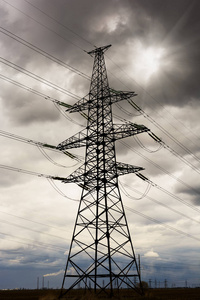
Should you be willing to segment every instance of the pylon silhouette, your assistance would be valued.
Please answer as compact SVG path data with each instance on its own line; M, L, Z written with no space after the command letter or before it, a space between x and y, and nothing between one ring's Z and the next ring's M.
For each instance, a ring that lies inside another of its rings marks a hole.
M122 124L113 124L112 108L112 104L136 96L135 92L125 92L113 90L109 87L104 57L104 53L111 45L101 47L87 53L94 57L94 63L92 76L90 90L88 95L89 99L83 98L67 110L71 113L76 112L88 111L86 129L66 140L58 145L58 149L63 150L84 146L86 147L85 164L64 180L65 183L75 182L82 187L82 192L66 266L61 290L60 299L73 288L83 286L94 290L96 294L104 292L110 296L112 296L116 288L125 287L131 288L142 294L141 280L124 209L120 193L118 181L118 177L125 174L138 172L144 168L134 166L116 161L115 141L130 136L148 131L145 126L129 122Z

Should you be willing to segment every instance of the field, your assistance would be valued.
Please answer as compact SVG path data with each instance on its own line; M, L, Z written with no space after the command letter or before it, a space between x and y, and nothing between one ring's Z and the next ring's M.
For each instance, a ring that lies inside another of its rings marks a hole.
M140 296L132 291L126 290L121 290L111 299L114 300L157 300L200 300L200 288L175 288L173 289L150 289L146 291L145 296ZM57 300L61 290L0 290L0 299L3 300ZM61 299L78 300L94 300L101 299L99 300L108 299L104 296L98 298L90 292L84 293L84 290L73 290L70 295L64 296L66 297Z

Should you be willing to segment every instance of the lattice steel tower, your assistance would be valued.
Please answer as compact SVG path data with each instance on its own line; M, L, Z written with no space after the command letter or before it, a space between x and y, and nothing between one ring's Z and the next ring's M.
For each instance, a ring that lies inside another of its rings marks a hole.
M82 192L66 266L60 298L71 289L75 287L83 286L94 289L95 293L105 292L112 296L115 288L119 288L124 286L135 289L142 294L142 290L140 276L123 205L118 184L118 176L143 170L142 168L122 163L116 161L115 141L133 135L148 131L147 127L129 122L125 124L113 124L112 108L112 104L123 100L127 100L136 95L135 92L128 92L116 91L109 88L108 80L104 58L104 53L111 45L101 47L87 53L94 57L94 63L89 94L89 99L83 98L67 110L71 113L76 112L88 111L87 118L87 125L86 129L59 144L58 149L63 150L84 146L86 147L85 164L64 180L65 183L74 182L78 184L82 187Z

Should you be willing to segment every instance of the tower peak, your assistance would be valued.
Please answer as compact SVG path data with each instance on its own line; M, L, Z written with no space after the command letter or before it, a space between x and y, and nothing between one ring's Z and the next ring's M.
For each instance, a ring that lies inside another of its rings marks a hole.
M96 48L94 50L87 52L89 55L95 54L101 52L105 52L105 51L109 49L107 48L109 48L113 45L110 44L108 45Z

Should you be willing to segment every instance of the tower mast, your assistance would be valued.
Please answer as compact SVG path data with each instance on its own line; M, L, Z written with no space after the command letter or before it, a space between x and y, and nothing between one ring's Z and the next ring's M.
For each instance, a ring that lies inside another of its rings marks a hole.
M143 168L134 166L116 161L115 141L130 136L148 131L149 129L143 125L138 125L134 123L128 122L124 124L113 124L112 104L136 96L135 92L129 92L115 91L109 87L104 57L104 53L111 45L97 48L87 53L94 57L94 63L89 94L89 99L83 98L66 111L71 113L76 112L88 111L86 129L59 144L57 148L63 150L85 146L86 150L84 165L64 180L65 183L75 182L82 187L82 192L67 261L60 298L69 291L81 283L87 288L91 287L98 294L104 292L112 297L114 290L114 281L118 288L125 286L125 285L142 293L142 289L140 275L135 255L124 209L118 183L118 176L143 170Z

